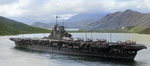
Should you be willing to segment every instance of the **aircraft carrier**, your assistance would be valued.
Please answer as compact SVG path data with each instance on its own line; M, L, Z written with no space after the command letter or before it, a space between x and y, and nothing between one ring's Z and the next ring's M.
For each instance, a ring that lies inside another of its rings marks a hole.
M109 58L122 59L134 60L134 59L136 55L139 50L145 49L148 48L144 45L140 44L136 44L136 42L128 40L124 42L120 41L114 42L110 42L105 39L96 39L96 41L91 40L93 39L86 38L86 40L80 39L82 38L78 38L75 40L73 39L71 34L68 33L64 28L64 26L58 26L58 24L57 23L48 37L40 38L32 39L34 38L8 38L11 40L15 42L17 48L18 47L33 50L41 51L52 52L67 54L72 55L90 56L97 57Z

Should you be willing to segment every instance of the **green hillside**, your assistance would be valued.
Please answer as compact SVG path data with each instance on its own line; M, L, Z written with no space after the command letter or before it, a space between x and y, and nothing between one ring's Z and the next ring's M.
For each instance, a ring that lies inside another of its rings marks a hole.
M147 28L142 30L138 33L143 34L150 34L150 28Z
M34 33L48 33L52 31L49 30L35 27L32 27L30 26L16 21L2 17L0 15L0 35L12 35L21 34Z

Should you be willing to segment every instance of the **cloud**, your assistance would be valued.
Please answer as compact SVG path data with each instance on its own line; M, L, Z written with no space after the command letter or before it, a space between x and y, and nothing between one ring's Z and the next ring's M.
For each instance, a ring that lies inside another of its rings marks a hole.
M27 8L29 4L28 3L29 1L28 0L24 1L25 0L20 0L14 3L8 4L6 4L0 5L1 10L0 11L0 15L5 16L22 16L26 10L26 8Z
M123 11L127 9L135 10L143 13L147 13L150 12L150 1L148 0L0 0L0 8L1 8L0 12L0 16L13 17L22 17L34 20L45 20L52 19L56 18L53 16L57 15L61 15L61 17L66 19L71 17L72 16L76 14L83 13L88 13L92 14L93 13L97 13L110 12Z
M11 0L13 1L7 0L0 0L0 5L11 4L17 2L17 0Z

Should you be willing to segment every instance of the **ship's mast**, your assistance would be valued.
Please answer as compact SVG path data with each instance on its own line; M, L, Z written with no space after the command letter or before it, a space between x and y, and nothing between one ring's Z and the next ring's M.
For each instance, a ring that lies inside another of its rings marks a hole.
M57 25L57 20L58 16L56 14L56 23Z
M86 40L87 38L87 31L86 33Z
M111 31L110 32L110 42L112 42L112 38Z
M92 28L91 31L91 39L93 39L92 34Z
M64 26L64 20L63 18L62 26Z
M112 29L111 26L112 28L112 23L110 23L110 42L112 42Z

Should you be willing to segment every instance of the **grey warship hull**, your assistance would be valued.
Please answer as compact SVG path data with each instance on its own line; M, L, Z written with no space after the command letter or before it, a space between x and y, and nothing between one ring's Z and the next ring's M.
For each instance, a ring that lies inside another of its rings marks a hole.
M99 57L121 59L128 59L133 60L135 57L138 51L142 49L146 49L146 46L139 44L135 44L137 43L132 41L128 41L122 42L123 41L113 42L108 42L107 40L103 39L97 39L97 41L93 41L92 39L86 38L88 40L84 40L80 38L76 38L78 39L76 40L75 41L73 37L72 39L72 35L68 33L68 32L64 30L64 26L59 26L56 24L51 33L48 37L43 38L39 39L25 38L10 38L10 40L14 41L16 45L16 47L25 48L27 49L40 51L53 52L66 54L75 55L90 56Z
M127 49L123 51L117 51L119 50L110 49L115 47L117 48L115 43L113 47L113 43L109 43L107 47L108 48L104 47L100 48L102 49L95 49L95 51L93 47L93 49L88 48L88 49L84 47L84 49L81 45L82 42L80 42L80 45L75 45L70 46L69 43L72 42L71 45L72 43L74 44L77 42L67 41L60 41L48 39L42 39L36 40L32 39L34 40L30 39L30 38L25 40L20 38L9 38L14 41L15 41L16 47L24 48L27 49L41 51L52 52L65 54L74 55L88 56L99 57L108 58L123 59L132 60L134 59L136 55L138 50L139 50L143 48L146 48L144 47L146 46L142 47L141 46L140 44L139 47L135 46L137 47L136 48L135 47L133 44L132 49L133 47L132 51L131 49L129 50ZM120 46L119 48L125 48L124 46ZM16 39L20 39L19 41ZM135 49L138 48L140 49L136 50L138 49ZM125 47L128 48L130 47Z

